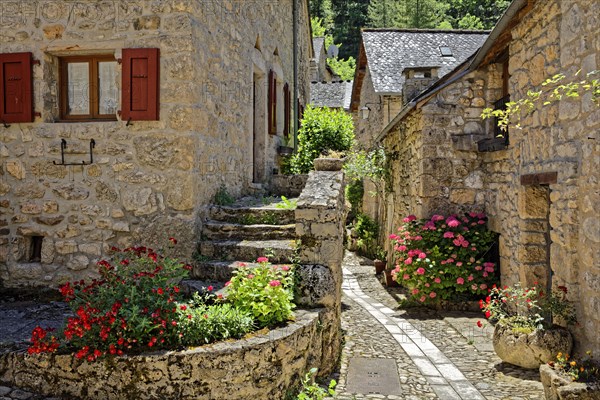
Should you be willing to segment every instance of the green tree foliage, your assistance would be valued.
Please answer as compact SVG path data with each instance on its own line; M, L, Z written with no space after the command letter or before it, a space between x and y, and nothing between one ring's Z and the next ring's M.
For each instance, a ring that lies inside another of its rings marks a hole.
M313 160L320 156L320 155L329 151L346 151L350 149L354 141L354 131L352 117L342 110L332 109L324 107L313 107L309 105L305 110L301 126L298 133L298 150L290 159L290 172L295 174L304 173L308 173L313 167Z
M491 29L495 25L497 21L511 2L510 0L443 0L449 6L446 12L446 19L455 27L473 29Z
M332 31L333 36L335 41L339 43L344 43L344 46L340 48L340 52L339 57L345 59L349 57L357 57L360 43L360 28L367 26L369 0L331 0L333 15L333 21L334 25Z
M399 27L401 23L401 15L400 2L397 0L371 0L368 9L368 19L369 27L374 28Z
M331 6L331 0L310 0L309 3L310 16L313 18L317 18L321 20L324 27L328 28L332 26L333 20L333 14ZM313 36L322 36L317 34L316 34L313 29Z
M350 57L347 59L340 59L338 56L333 58L328 58L327 63L336 75L340 76L341 80L351 80L353 79L356 66L356 61L354 57ZM311 24L312 32L314 37L325 37L324 46L326 49L335 42L332 35L328 34L322 19L318 17L311 17ZM334 44L339 48L343 45L341 44Z

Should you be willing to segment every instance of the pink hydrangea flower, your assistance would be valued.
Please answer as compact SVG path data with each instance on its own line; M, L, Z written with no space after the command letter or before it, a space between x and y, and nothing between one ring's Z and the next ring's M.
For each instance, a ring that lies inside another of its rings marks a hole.
M450 231L446 232L443 235L444 238L454 238L454 233Z
M476 284L473 284L471 287L472 290L475 291L479 288L478 287Z
M473 281L474 278L473 275L469 275L467 279L469 281Z
M408 274L404 274L403 276L403 280L407 280L411 278L410 277Z
M448 220L447 225L450 227L456 227L460 225L460 222L458 220L454 219L453 219L449 221Z
M415 288L414 288L411 293L414 295L418 294L419 293L419 289Z
M405 261L404 259L404 264L408 265L412 264L413 261L411 257L407 258Z
M431 219L433 221L439 221L444 220L444 217L441 215L433 215Z
M418 300L421 302L425 302L426 298L427 297L423 296Z
M477 266L476 265L475 270L480 271L483 269L481 266Z
M458 267L460 267L464 264L463 263L459 261L459 262L456 263L457 268Z
M273 280L269 282L269 285L273 287L281 286L281 282L278 280Z
M430 287L430 284L429 283L425 283L424 287L425 286L426 287Z
M478 287L482 290L483 290L487 289L487 285L486 284L482 284Z
M398 246L398 251L399 251L403 252L407 250L407 247L404 245L400 245L402 246Z
M426 253L422 252L418 254L418 258L421 259L425 259L427 257Z
M410 215L406 217L403 220L403 222L407 223L413 221L417 219L416 216L412 215Z
M425 273L425 269L421 267L417 269L416 272L416 273L420 275L424 275Z
M458 283L456 284L463 285L464 283L464 278L460 277L458 278L457 278L456 282Z
M430 292L429 297L431 298L435 298L437 296L436 292Z
M434 280L434 282L438 284L441 283L441 279L438 277L437 276Z
M269 261L267 257L259 257L257 260L258 263L265 263Z

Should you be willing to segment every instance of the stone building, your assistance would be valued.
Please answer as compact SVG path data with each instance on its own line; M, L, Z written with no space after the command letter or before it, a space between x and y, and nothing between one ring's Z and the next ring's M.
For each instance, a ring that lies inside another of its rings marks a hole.
M352 81L344 81L337 75L333 71L327 63L328 54L325 48L325 37L316 37L312 39L315 56L311 61L311 71L310 104L319 107L342 108L347 111L349 108L352 86Z
M138 243L160 246L170 235L179 239L186 256L192 255L202 223L202 212L222 184L235 196L265 189L278 167L277 148L291 132L294 49L298 58L298 104L309 103L311 44L307 1L298 1L298 46L293 46L293 0L263 1L181 1L169 0L97 1L29 1L0 3L0 190L0 286L37 285L54 286L69 279L85 278L95 272L95 263L113 246L122 247Z
M403 107L390 122L376 134L378 141L383 144L389 157L391 169L387 196L380 219L387 232L393 232L408 213L427 218L434 213L459 213L468 210L485 211L489 217L489 227L499 234L499 258L502 282L509 285L518 281L528 286L537 281L548 286L564 285L569 289L568 297L576 306L579 324L574 330L578 352L600 349L600 219L597 206L600 202L600 180L599 110L589 94L576 98L569 98L547 105L538 105L531 114L522 116L520 129L511 126L507 133L497 131L495 121L480 119L483 107L502 107L505 101L523 98L529 90L538 90L545 79L561 72L570 80L576 80L575 74L579 69L582 75L598 69L600 61L600 2L589 0L514 0L478 52Z

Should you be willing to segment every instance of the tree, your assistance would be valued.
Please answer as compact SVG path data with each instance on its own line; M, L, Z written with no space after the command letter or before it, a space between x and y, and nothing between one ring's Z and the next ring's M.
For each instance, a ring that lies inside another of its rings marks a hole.
M491 29L506 9L511 2L508 0L444 0L449 5L446 14L453 27L461 27L460 21L465 28L476 27L478 30L480 25L484 29ZM472 22L476 21L473 17L477 18L482 25Z
M331 0L333 15L333 21L334 25L332 31L335 42L344 43L344 46L340 48L339 58L357 57L360 43L360 28L367 26L367 21L369 0Z
M331 0L309 0L309 7L311 18L316 18L320 19L325 29L330 28L333 23L333 14L331 6ZM319 36L321 35L316 35L313 30L313 36Z
M356 67L356 62L354 58L350 57L347 59L341 59L338 57L327 58L327 63L331 68L335 74L339 76L343 80L352 80L354 76L354 72ZM334 40L332 35L328 34L326 28L324 27L321 19L317 17L312 17L311 22L312 31L314 37L325 37L324 44L325 49L328 49L330 45L334 44ZM339 49L343 44L336 44Z
M400 26L400 4L398 0L371 0L371 1L368 7L368 19L369 27L374 28L388 28Z
M447 3L435 0L400 0L400 12L399 25L400 27L409 28L429 29L438 27L446 18L446 11L449 7Z

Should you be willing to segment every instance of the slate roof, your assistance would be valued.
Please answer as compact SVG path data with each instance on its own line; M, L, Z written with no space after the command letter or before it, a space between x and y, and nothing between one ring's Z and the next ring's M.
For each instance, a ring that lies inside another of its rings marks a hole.
M426 67L439 67L438 74L439 79L464 61L481 47L488 35L488 31L437 30L396 29L363 29L362 36L367 62L375 92L379 94L401 94L404 78L401 72L407 68ZM441 56L440 46L448 46L452 51L452 56Z
M350 107L353 81L337 81L335 82L312 82L310 90L311 96L311 104L315 106L337 108L343 108L347 111Z

